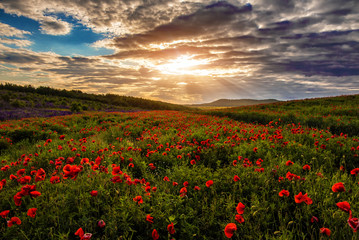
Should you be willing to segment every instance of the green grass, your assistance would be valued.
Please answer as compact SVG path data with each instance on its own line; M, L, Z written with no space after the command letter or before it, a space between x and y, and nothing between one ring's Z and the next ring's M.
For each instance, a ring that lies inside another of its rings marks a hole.
M315 128L295 121L302 117L294 115L292 123L269 121L265 123L237 121L230 118L172 111L149 111L128 113L88 113L69 116L8 121L0 123L1 147L0 180L5 179L6 183L0 191L0 212L10 210L9 216L0 219L0 239L81 239L74 233L80 228L93 235L91 239L151 239L153 229L157 230L161 239L227 239L223 231L228 223L235 223L237 227L232 239L324 239L329 238L319 231L323 227L331 229L331 239L357 239L357 235L348 224L349 214L339 209L335 203L346 201L350 204L353 217L358 217L359 205L357 201L359 189L357 176L350 173L352 169L359 167L358 161L359 147L358 137L351 133L336 134L327 129ZM34 198L28 195L22 197L22 205L15 205L14 197L22 188L17 171L25 168L24 176L32 176L28 185L35 185L41 196ZM64 169L67 164L81 168L75 179L67 178ZM244 223L235 222L236 208L240 201L245 205L243 216ZM295 196L301 192L313 200L313 204L295 203ZM112 169L118 165L123 173L118 175L121 182L113 183ZM46 173L45 181L35 182L36 173L41 167ZM332 186L341 181L345 187L346 192L332 192ZM8 227L6 222L15 216L21 219L21 224ZM26 216L29 208L37 208L36 218ZM276 111L272 105L271 110L286 116L285 109L281 104ZM291 194L287 197L280 197L279 192L285 188ZM175 233L170 235L166 226L174 223ZM288 172L301 177L297 180L288 180ZM180 197L180 191L188 181L187 193ZM50 183L51 176L59 177L60 182L55 184ZM103 228L98 227L98 220L103 220L107 225ZM143 203L134 202L135 196L142 196ZM342 118L355 122L355 117L343 115ZM153 218L153 224L145 220L149 213ZM319 222L310 223L312 216L318 217ZM211 187L206 186L207 180L214 180ZM89 193L97 189L98 195L94 197ZM235 174L241 179L236 183L233 179ZM234 113L244 114L240 107ZM302 169L308 163L310 170ZM258 116L249 111L247 115ZM263 106L258 106L246 109L256 109ZM294 165L286 164L289 159ZM156 167L151 170L150 162ZM163 181L166 176L170 181ZM194 190L197 185L201 190Z

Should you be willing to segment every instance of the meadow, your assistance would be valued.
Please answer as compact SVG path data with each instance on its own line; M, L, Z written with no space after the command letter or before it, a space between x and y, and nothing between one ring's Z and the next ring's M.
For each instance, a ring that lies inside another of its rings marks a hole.
M316 99L237 108L199 111L177 111L161 110L126 112L89 112L73 115L49 117L27 118L0 122L0 217L0 238L5 239L272 239L357 239L359 225L358 180L359 167L358 95L334 98Z

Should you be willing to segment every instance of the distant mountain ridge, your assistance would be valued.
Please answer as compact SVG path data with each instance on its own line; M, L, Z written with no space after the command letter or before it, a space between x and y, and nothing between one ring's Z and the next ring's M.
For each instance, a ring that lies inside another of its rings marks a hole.
M220 99L209 103L199 104L193 104L189 106L196 107L235 107L252 105L263 104L267 104L272 103L279 102L279 100L273 99L265 99L261 100L249 99Z

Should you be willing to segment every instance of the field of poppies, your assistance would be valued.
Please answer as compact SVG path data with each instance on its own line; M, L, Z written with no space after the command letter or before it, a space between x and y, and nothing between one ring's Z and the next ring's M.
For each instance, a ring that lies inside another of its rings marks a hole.
M277 106L277 111L267 119L262 118L242 120L237 116L245 116L242 110L230 110L237 114L230 114L226 111L202 114L193 112L166 111L110 112L96 112L47 118L30 118L0 122L0 239L246 239L357 239L359 224L359 175L359 137L354 131L340 132L340 120L336 129L326 126L325 117L319 127L297 119L309 119L307 114L293 113L287 114ZM347 121L358 121L358 103L346 114L343 110L340 118L345 120L345 126L351 126ZM335 110L346 109L353 101L335 102ZM314 116L328 116L318 108L310 111Z

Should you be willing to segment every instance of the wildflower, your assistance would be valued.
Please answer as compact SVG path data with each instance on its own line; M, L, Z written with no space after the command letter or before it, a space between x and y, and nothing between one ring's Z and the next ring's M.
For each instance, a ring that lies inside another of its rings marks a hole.
M149 168L150 166L151 170L155 170L156 168L153 163L149 163Z
M236 230L237 230L237 228L236 224L232 223L228 223L225 228L224 231L225 235L227 238L231 238Z
M307 171L311 169L312 168L308 165L304 165L303 168L303 170L307 170Z
M238 213L239 214L243 214L244 213L245 205L243 203L239 202L236 208L236 209Z
M328 237L332 234L331 233L330 229L326 228L320 228L320 233L327 235Z
M35 218L36 214L37 208L31 208L29 209L28 210L27 215L33 218Z
M184 187L188 187L189 185L188 181L185 181L183 184Z
M349 218L348 221L349 226L353 229L354 232L358 232L357 231L359 227L359 219L357 218Z
M312 223L317 222L320 220L317 218L318 217L312 216L310 222Z
M210 180L206 182L206 185L208 188L212 186L213 184L213 180Z
M50 179L51 184L55 184L60 182L60 177L56 176L52 176Z
M237 176L239 175L235 175L233 179L235 182L239 181L241 179Z
M238 214L235 216L235 220L239 223L243 223L245 221L242 215Z
M187 194L187 189L188 188L184 187L180 189L180 196L183 197Z
M307 196L307 192L304 196L301 191L298 195L295 195L295 201L298 205L299 204L303 202L304 202L308 205L312 204L313 203L312 199Z
M202 189L198 186L195 186L194 189L195 190L199 191L200 190Z
M156 229L155 228L152 232L152 236L153 240L158 240L159 239L159 235Z
M340 210L341 208L341 210L349 213L350 211L350 204L348 202L344 201L345 202L340 202L335 205L337 205Z
M7 222L7 226L10 227L14 225L15 224L20 225L21 224L21 220L17 217L13 217L8 221Z
M143 202L142 196L135 196L137 197L133 198L133 201L137 202L138 204L142 204Z
M153 217L149 214L147 215L146 216L146 221L152 224L153 222Z
M351 172L351 174L356 176L359 172L359 168L354 168L356 169L351 170L350 174Z
M75 233L75 235L79 236L81 238L81 240L84 234L84 232L82 228L79 228Z
M196 161L194 159L190 161L191 166L192 165L195 165L196 163Z
M19 177L23 177L21 176L25 173L25 169L21 169L17 171L17 176Z
M286 163L286 166L289 166L295 164L290 160L289 159Z
M10 211L9 210L5 210L5 211L0 212L0 216L3 218L6 218L8 215Z
M90 193L92 197L94 197L98 195L98 191L96 190L92 190Z
M31 193L30 191L30 196L35 198L41 195L41 193L37 191L32 191Z
M342 182L338 182L340 183L335 183L332 187L332 191L335 192L345 192L345 188Z
M175 231L173 223L172 223L168 225L167 228L168 232L172 235L176 232Z
M288 192L290 191L284 189L279 192L279 196L281 197L285 196L288 197L290 193Z
M169 181L169 179L166 175L163 179L163 181Z
M99 220L97 224L98 226L99 227L101 228L105 227L106 224L105 223L103 220Z

